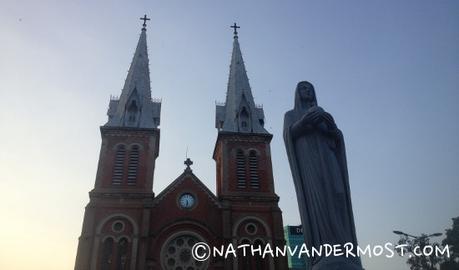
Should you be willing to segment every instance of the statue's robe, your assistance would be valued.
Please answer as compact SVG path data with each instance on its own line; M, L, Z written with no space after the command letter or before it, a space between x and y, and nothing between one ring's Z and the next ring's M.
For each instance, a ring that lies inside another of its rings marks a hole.
M297 196L306 244L310 248L318 248L324 244L338 244L343 245L350 242L355 246L357 245L351 202L344 141L342 134L337 128L329 114L332 122L324 120L317 124L303 126L300 133L292 131L292 127L306 114L312 111L301 107L299 93L295 94L295 108L285 114L284 123L284 139L294 182ZM311 263L315 265L320 258L311 258ZM355 263L360 265L360 260L356 259Z

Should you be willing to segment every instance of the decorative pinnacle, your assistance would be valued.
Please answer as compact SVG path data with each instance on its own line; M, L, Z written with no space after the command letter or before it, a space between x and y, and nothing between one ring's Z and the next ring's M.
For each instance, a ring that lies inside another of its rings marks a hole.
M231 26L229 27L234 29L233 34L234 34L234 38L238 38L238 34L237 29L241 27L236 25L238 24L235 23Z
M145 14L144 17L141 17L140 20L143 20L142 30L146 30L146 21L148 21L151 19L146 17L148 16Z
M188 171L191 171L191 168L190 167L193 163L190 158L187 158L184 162L184 164L188 167L184 170Z

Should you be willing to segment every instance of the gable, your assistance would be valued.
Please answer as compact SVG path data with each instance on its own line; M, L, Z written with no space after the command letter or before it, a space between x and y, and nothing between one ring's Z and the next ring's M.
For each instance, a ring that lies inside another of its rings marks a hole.
M156 206L160 204L164 201L170 201L169 197L173 197L170 199L176 200L177 193L183 193L187 192L194 193L200 197L200 200L204 199L219 209L221 207L219 202L216 196L209 190L205 184L201 181L189 170L184 172L160 193L156 196L152 205Z

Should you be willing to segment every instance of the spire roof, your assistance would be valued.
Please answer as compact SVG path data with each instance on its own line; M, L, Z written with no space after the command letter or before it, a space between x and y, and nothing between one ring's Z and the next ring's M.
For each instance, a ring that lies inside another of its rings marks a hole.
M250 133L268 133L264 127L264 116L263 107L255 105L250 86L238 39L236 24L231 28L234 28L234 34L233 47L225 105L216 105L216 128L222 131Z
M145 22L144 23L136 49L119 99L111 99L108 112L109 119L105 126L129 127L146 128L156 128L160 122L160 113L161 103L158 101L152 101L151 94L149 67L149 63L147 47Z

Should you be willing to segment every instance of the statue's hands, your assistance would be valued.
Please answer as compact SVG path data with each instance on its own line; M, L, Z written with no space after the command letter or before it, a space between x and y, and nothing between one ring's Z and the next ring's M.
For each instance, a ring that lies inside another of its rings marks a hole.
M317 130L325 135L333 137L337 139L343 135L336 125L332 115L325 111L320 107L316 106L310 108L298 121L293 124L291 129L295 137L309 130Z
M310 113L305 113L307 114L304 114L301 118L299 122L301 126L307 125L311 125L309 124L313 123L314 115Z
M308 113L310 116L312 123L316 125L320 123L324 118L324 114L326 114L326 112L320 107L316 106L316 107L311 108L310 112Z
M302 126L309 125L315 125L321 122L323 114L325 113L323 109L319 107L316 106L309 109L302 117L299 122Z
M335 121L334 120L332 116L332 115L327 112L324 112L322 115L322 117L325 121L328 124L333 127L333 126L336 127Z

